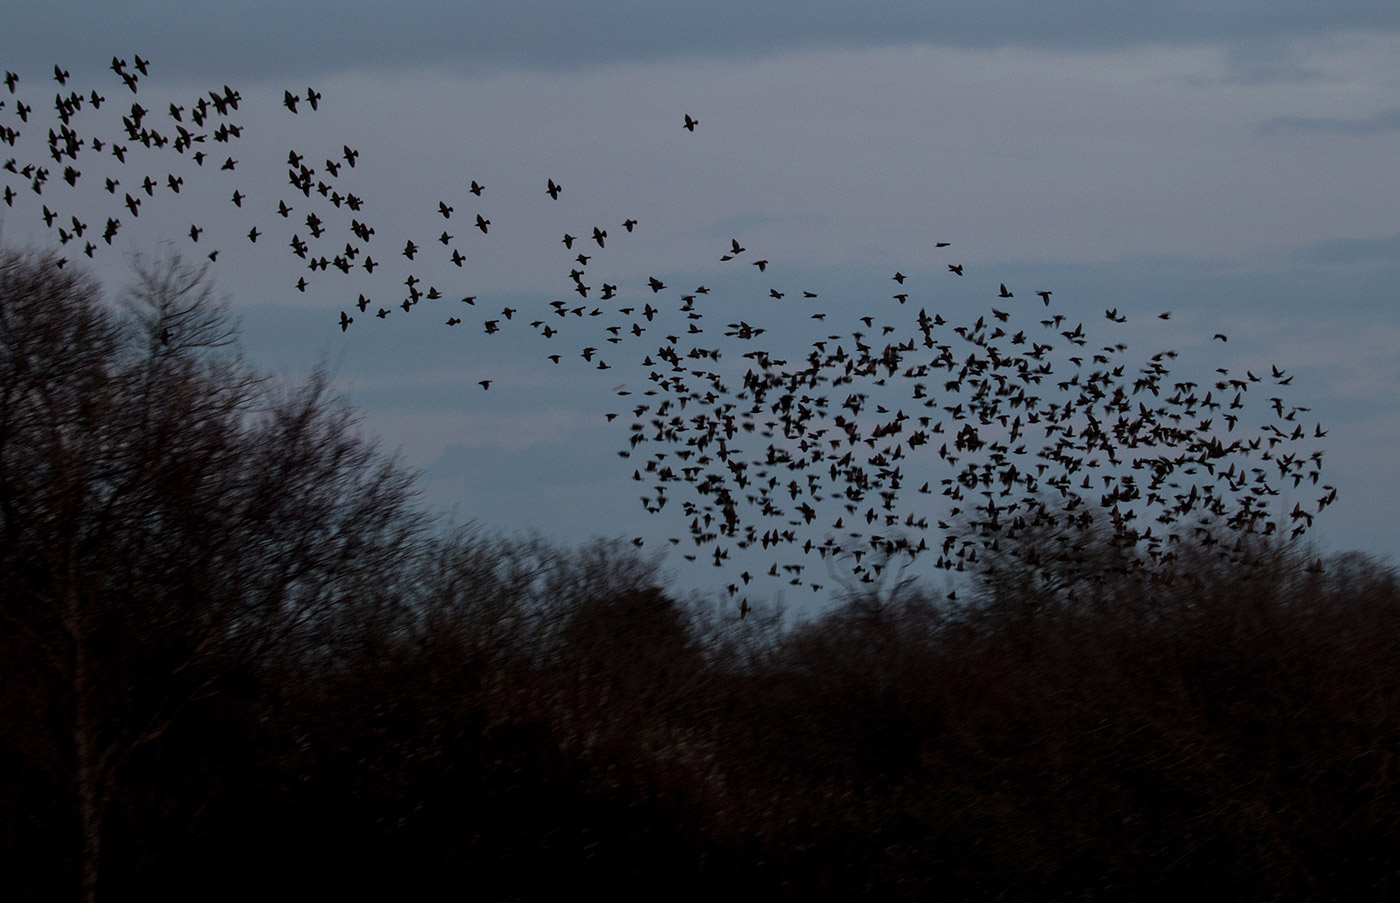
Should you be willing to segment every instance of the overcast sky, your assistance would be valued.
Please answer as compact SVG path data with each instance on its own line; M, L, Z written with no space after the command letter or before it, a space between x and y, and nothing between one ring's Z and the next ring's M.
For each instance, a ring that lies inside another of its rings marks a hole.
M223 242L214 277L243 320L248 353L267 367L295 376L327 358L371 431L424 472L423 487L433 506L499 529L537 528L569 542L591 535L642 536L653 549L686 530L681 511L643 512L626 447L628 411L647 374L621 343L607 373L575 358L554 365L528 327L486 336L481 321L507 307L531 311L556 298L582 304L567 273L578 250L594 257L589 282L619 284L620 301L647 303L646 279L711 288L715 317L732 313L802 348L814 326L805 308L761 300L771 288L816 292L834 330L889 307L897 269L913 299L929 306L984 304L1006 282L1031 316L1035 290L1054 290L1055 308L1142 355L1171 347L1187 368L1286 369L1291 397L1327 428L1324 480L1340 490L1311 535L1326 550L1400 554L1400 311L1400 5L1393 2L1153 4L1090 2L746 3L630 3L240 3L11 3L0 39L0 67L20 74L20 93L51 123L54 63L123 106L132 98L108 66L113 55L152 61L138 96L154 117L226 83L241 92L238 173L191 172L181 204L156 200L121 235L123 253L172 246L197 254ZM287 197L287 148L320 163L345 145L361 152L353 176L386 263L374 276L308 273L278 232L275 252L241 238L253 222L276 228L275 200ZM405 237L435 256L420 271L456 305L377 318L350 305L362 291L391 307L400 295ZM53 242L36 211L60 189L1 208L6 244ZM733 576L671 555L668 561L683 586L719 589ZM733 238L770 261L766 272L719 260ZM588 236L595 225L609 230L607 248L562 248L563 233ZM320 109L289 113L282 92L320 91ZM96 182L70 198L75 210L111 200ZM454 268L437 232L449 230L466 263ZM1130 318L1116 333L1102 315L1111 307ZM185 234L196 214L208 232L195 244ZM227 202L233 186L248 196L245 210ZM488 235L471 224L477 212L493 221ZM125 264L94 264L116 281ZM544 193L547 178L563 186L557 201ZM790 603L815 597L788 588ZM357 320L342 334L341 310Z

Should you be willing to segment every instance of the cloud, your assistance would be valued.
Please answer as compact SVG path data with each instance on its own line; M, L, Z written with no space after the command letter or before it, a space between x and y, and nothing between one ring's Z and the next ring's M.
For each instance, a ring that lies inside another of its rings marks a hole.
M1137 6L1109 0L949 0L888 0L876 6L839 0L810 0L801 4L729 0L697 4L638 4L629 0L602 0L584 5L560 0L521 0L508 4L466 4L450 0L386 4L373 0L308 0L291 4L266 0L220 6L171 2L95 5L77 0L27 1L6 12L7 68L43 72L57 60L39 56L61 50L66 66L90 61L99 69L112 54L139 52L174 71L222 77L279 76L372 68L453 65L471 72L510 69L573 71L618 63L685 57L753 57L820 47L864 47L905 44L984 49L1017 46L1062 50L1117 49L1148 44L1234 44L1353 31L1400 33L1400 7L1391 0L1340 0L1328 3L1200 2L1179 0Z
M1374 261L1400 261L1400 234L1377 238L1339 238L1318 243L1311 248L1311 256L1319 262L1351 265Z
M1378 112L1367 118L1279 116L1264 120L1258 127L1258 134L1266 137L1293 134L1349 135L1371 135L1389 132L1400 131L1400 107Z

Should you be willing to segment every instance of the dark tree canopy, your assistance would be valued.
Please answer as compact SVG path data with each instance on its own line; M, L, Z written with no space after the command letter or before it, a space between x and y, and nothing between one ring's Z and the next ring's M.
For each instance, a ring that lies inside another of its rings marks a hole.
M0 261L0 545L0 642L31 676L29 704L42 704L53 732L46 749L32 751L62 765L51 773L54 799L75 798L84 889L95 892L104 824L131 791L126 774L143 749L175 728L186 708L219 693L224 678L275 646L297 643L334 605L393 572L411 554L424 521L412 506L411 475L358 434L353 415L331 396L324 371L303 386L284 389L254 375L232 349L230 325L197 272L173 260L144 267L121 308L103 301L95 284L49 257L6 253Z

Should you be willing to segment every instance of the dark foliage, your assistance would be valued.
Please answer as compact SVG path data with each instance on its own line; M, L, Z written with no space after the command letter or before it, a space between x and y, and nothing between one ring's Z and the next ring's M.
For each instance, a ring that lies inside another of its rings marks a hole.
M575 550L463 531L431 538L412 506L410 479L355 435L349 414L326 398L324 380L281 394L251 376L228 345L227 327L189 272L154 266L124 311L110 308L73 272L8 257L0 287L0 567L0 884L10 900L366 897L540 899L625 888L683 899L729 894L805 899L1070 898L1388 898L1399 866L1400 786L1393 760L1400 738L1400 588L1390 567L1355 554L1320 561L1284 546L1255 544L1242 564L1183 548L1173 580L1106 566L1052 580L1020 555L985 561L980 593L956 603L903 581L885 594L853 592L841 608L784 632L761 604L748 618L675 597L628 543L600 542Z

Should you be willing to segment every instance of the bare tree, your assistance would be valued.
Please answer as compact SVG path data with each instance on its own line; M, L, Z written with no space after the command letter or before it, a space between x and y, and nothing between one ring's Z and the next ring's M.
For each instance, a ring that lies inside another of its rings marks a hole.
M413 552L424 522L413 508L412 476L360 436L351 413L328 394L328 375L320 371L304 386L279 390L252 374L231 344L234 331L201 276L176 260L138 264L138 280L121 311L104 304L94 283L43 258L10 253L0 259L0 569L0 629L5 643L28 668L29 701L46 707L54 787L72 799L82 900L97 899L108 818L133 758L162 741L192 703L217 697L222 676L299 637L324 614Z

